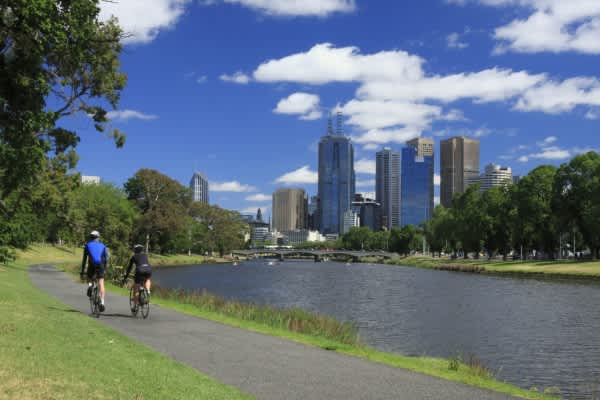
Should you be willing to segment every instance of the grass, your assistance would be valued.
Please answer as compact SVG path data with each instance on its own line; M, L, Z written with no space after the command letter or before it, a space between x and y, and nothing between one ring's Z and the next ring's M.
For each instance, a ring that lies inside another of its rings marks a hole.
M316 315L300 310L282 310L275 308L226 301L215 296L199 293L193 294L177 291L159 290L155 288L152 302L161 306L202 318L208 319L252 331L279 337L376 362L478 387L500 392L527 399L556 399L556 397L534 391L522 389L506 383L495 380L489 370L479 361L473 358L463 363L459 358L451 360L427 357L410 357L378 351L361 343L355 331L351 325L337 322L327 317ZM127 290L113 285L108 285L109 290L127 295ZM29 260L37 260L26 252L23 257ZM113 366L121 364L113 360ZM53 255L53 250L45 254ZM66 262L63 258L58 262ZM67 269L74 270L73 266ZM34 246L33 251L38 252Z
M396 258L386 261L386 264L409 266L424 268L468 272L520 275L527 276L539 276L551 278L577 278L600 279L600 261L567 261L563 260L553 261L529 261L525 262L515 261L488 260L484 259L477 260L471 259L466 260L462 259L451 260L447 258L437 258L418 256L403 258Z
M178 398L243 399L251 398L234 388L222 384L137 342L118 333L96 320L74 311L33 287L27 273L27 265L50 261L58 264L79 261L79 255L64 249L36 246L29 251L20 252L18 261L0 267L0 376L0 399L79 399L83 398L106 399L155 399Z

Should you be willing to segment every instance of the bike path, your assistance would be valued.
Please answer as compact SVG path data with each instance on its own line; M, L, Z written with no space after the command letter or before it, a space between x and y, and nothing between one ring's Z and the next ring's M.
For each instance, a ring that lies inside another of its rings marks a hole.
M261 334L194 317L153 305L148 319L135 318L131 316L127 297L109 292L106 297L106 311L100 316L99 321L108 325L125 335L137 340L170 357L191 366L223 383L231 385L262 400L309 400L313 399L350 400L359 399L430 400L506 400L515 398L509 396L396 368L266 335ZM30 267L29 273L33 284L56 298L73 309L90 315L89 301L85 294L86 285L74 281L72 277L47 264Z

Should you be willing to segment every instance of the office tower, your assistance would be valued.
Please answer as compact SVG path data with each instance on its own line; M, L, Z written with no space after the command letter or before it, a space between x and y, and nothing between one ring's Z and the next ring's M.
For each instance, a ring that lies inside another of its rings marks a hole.
M308 204L308 229L312 231L317 231L319 226L318 221L318 196L312 196Z
M491 163L486 166L483 174L481 174L477 182L480 184L480 189L483 193L493 187L508 185L512 184L513 180L512 169L509 167L504 167Z
M81 183L84 184L94 184L99 185L101 182L101 178L98 176L88 176L82 175L81 178Z
M195 172L192 177L190 183L190 188L192 191L192 200L195 202L200 202L205 204L209 204L209 184L208 180L205 175L199 172Z
M432 217L433 210L433 167L434 169L433 155L427 156L419 156L417 147L409 146L402 149L401 168L401 219L401 226L412 225L418 226Z
M361 227L367 227L376 232L381 230L381 207L379 203L374 200L369 198L365 198L360 194L356 194L352 207L353 210L359 217Z
M427 178L429 187L430 195L430 202L429 207L432 214L435 206L434 203L435 188L434 179L435 165L435 161L434 140L431 138L423 138L419 137L409 141L405 144L410 147L414 147L417 151L417 157L431 157L431 161L429 174Z
M351 203L354 197L355 189L354 156L353 147L350 139L344 136L341 124L341 114L338 114L338 121L337 132L333 132L333 125L330 117L327 134L320 139L319 148L318 194L319 198L319 216L320 232L324 234L339 234L342 228L345 212L351 208Z
M454 194L464 192L471 182L475 181L479 176L480 144L479 140L467 138L460 136L441 141L441 204L445 207L451 207Z
M304 229L307 229L307 195L303 189L278 189L272 194L273 226L274 230L281 232Z
M407 146L415 147L417 150L417 156L434 156L434 139L418 137L406 142Z
M376 200L381 206L381 210L382 226L387 228L388 230L394 227L400 226L400 162L401 156L399 152L394 151L389 148L385 148L381 151L376 153Z
M351 228L360 226L360 222L359 215L352 210L353 209L349 209L344 213L343 220L342 229L341 233L344 234L349 232Z

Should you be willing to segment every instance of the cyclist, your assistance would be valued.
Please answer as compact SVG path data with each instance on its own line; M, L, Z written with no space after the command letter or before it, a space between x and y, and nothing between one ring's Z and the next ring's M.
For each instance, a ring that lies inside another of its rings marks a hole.
M124 285L134 264L136 267L134 275L134 302L136 306L139 302L139 286L145 282L145 287L150 294L152 270L147 254L143 252L143 246L137 243L134 247L134 254L131 258L125 275L121 284Z
M83 281L86 262L88 263L87 274L88 285L87 296L91 298L92 290L92 281L95 273L97 277L100 291L101 304L99 306L100 311L104 313L105 307L104 299L105 295L104 277L108 259L108 251L105 245L99 241L100 235L98 231L95 230L90 233L90 241L84 246L83 259L80 271L80 276Z

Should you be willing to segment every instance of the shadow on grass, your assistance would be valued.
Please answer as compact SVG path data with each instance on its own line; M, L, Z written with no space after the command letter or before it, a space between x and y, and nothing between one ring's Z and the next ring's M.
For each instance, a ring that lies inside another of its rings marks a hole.
M46 308L51 311L56 311L68 313L81 313L77 310L73 309L67 309L50 306L47 306Z

